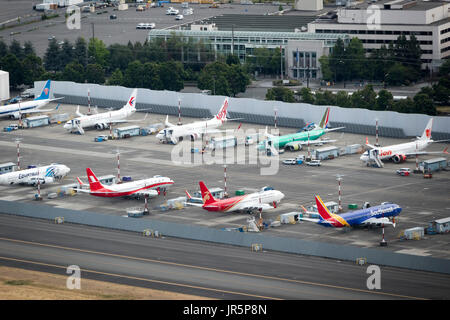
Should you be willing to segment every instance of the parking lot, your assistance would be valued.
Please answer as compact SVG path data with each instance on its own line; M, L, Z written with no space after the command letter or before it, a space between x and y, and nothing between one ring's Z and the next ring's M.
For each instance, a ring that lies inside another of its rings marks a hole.
M448 246L449 240L448 235L427 236L421 241L405 241L398 238L402 230L418 226L426 227L429 221L449 216L450 204L448 198L450 187L450 175L448 171L442 171L434 174L432 179L424 179L422 175L399 176L394 172L401 167L416 168L414 159L398 165L387 162L384 168L366 167L359 159L359 154L343 156L332 160L323 161L321 167L310 167L303 165L283 165L280 161L301 154L306 155L306 151L282 154L277 161L279 165L276 175L261 175L261 162L255 162L254 153L249 151L256 146L239 145L226 158L244 155L245 164L227 164L227 191L233 195L235 191L241 189L248 193L256 191L265 185L284 192L285 197L277 208L263 213L263 219L268 222L277 219L280 214L300 210L300 205L307 206L314 203L314 195L319 194L324 201L338 201L338 188L337 175L342 175L342 203L345 212L349 204L358 204L359 208L366 201L373 205L388 201L399 204L403 209L396 228L387 227L385 236L390 245L385 250L421 255L449 258ZM198 180L204 181L209 188L224 187L224 168L222 163L203 164L174 163L173 145L160 144L154 135L133 137L128 139L94 142L95 137L108 131L87 130L85 135L71 134L57 124L47 127L19 130L8 133L0 132L0 162L16 162L16 138L21 137L20 155L22 167L32 164L41 165L57 162L69 166L71 171L61 184L74 183L77 176L86 181L86 167L92 168L97 175L117 174L116 151L120 151L120 176L131 176L133 180L156 175L168 176L176 181L165 197L161 195L150 200L150 215L141 219L154 219L206 226L213 228L235 228L247 225L248 214L238 213L211 213L196 207L190 207L178 210L161 211L156 208L167 200L183 196L185 191L193 192L198 190ZM381 236L381 228L344 230L324 227L307 222L294 224L283 224L279 227L265 229L265 233L281 236L354 245L364 247L378 247ZM92 211L125 216L127 208L145 205L142 201L117 198L101 198L83 194L48 199L45 194L58 191L60 185L42 185L43 204L71 209ZM32 202L37 189L26 186L0 186L0 199L13 201ZM339 140L332 145L341 146L364 143L366 136L336 132L331 132L326 137ZM150 114L145 121L134 123L143 126L164 121L165 115ZM237 135L242 138L248 128L264 129L263 126L243 124ZM61 105L59 113L75 113L76 105ZM406 141L380 137L380 144L385 145ZM229 121L222 129L236 130L239 123ZM446 145L436 144L427 149L431 151L441 151ZM18 121L2 119L0 123L1 128ZM136 120L143 119L142 112L131 116ZM292 129L280 128L282 134L295 131ZM193 118L182 118L183 122L192 122ZM168 117L173 124L179 119ZM420 159L432 158L437 155L429 155ZM184 141L187 147L190 151L190 142ZM82 106L81 111L85 113L88 109ZM369 140L376 140L372 135Z
M59 41L68 40L74 43L78 37L90 38L94 36L104 42L107 46L116 43L127 44L129 40L133 43L138 41L143 43L147 39L148 30L136 30L136 26L140 23L155 23L157 29L182 28L195 21L223 14L235 13L244 14L264 14L278 11L278 6L272 5L253 5L225 4L218 8L210 8L208 4L190 4L194 14L184 16L184 20L175 20L175 16L166 14L166 10L171 6L183 12L181 3L166 4L162 7L150 8L142 12L136 11L136 7L130 7L125 11L117 11L113 8L99 9L94 13L81 13L81 28L72 30L68 29L64 18L65 8L58 9L59 17L45 21L37 22L3 30L0 31L0 39L8 43L15 39L22 43L28 41L32 42L39 56L43 56L48 44L48 38L54 36ZM4 14L0 16L5 20L17 17L17 12L11 9L10 14ZM22 8L25 12L32 11L32 6L29 2L30 10ZM116 15L117 19L110 20L110 15ZM12 2L7 3L13 7L17 5Z

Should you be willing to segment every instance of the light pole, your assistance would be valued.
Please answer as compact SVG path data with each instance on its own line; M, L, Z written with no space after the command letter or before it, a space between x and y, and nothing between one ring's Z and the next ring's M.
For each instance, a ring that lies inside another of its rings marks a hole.
M339 174L337 175L336 175L338 183L338 209L340 213L343 209L342 207L341 196L341 186L342 176L344 176Z
M178 99L178 117L179 115L178 120L178 125L182 125L181 118L181 101L182 100Z
M275 106L274 111L274 128L277 129L277 112L278 110Z

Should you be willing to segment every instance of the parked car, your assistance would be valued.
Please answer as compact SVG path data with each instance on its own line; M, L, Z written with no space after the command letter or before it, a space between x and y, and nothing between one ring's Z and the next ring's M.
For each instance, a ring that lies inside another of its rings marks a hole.
M8 101L8 104L12 104L20 102L23 100L20 96L17 96L13 98Z
M409 176L411 172L411 169L409 168L401 168L397 170L396 173L402 176Z
M3 131L5 132L9 132L14 130L18 130L18 128L19 128L17 124L10 124L9 126L5 127L4 127Z
M155 27L155 23L139 23L136 27L136 29L154 29Z
M96 142L101 142L106 141L108 140L108 136L106 135L100 135L94 138L95 143Z
M283 164L290 165L295 165L297 164L297 160L292 158L293 159L287 159L282 161Z
M25 99L28 98L33 98L34 96L34 89L32 88L28 89L27 89L21 93L20 97Z
M175 20L183 20L184 18L184 16L180 14L181 15L177 15L175 18Z
M110 20L117 19L117 15L113 14L111 15L110 16Z
M321 165L321 161L319 160L312 160L305 162L307 165L312 166L319 166Z

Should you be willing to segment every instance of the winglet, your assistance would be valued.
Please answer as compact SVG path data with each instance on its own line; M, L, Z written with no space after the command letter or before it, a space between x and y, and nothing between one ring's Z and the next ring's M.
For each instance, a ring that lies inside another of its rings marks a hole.
M448 151L448 147L446 147L443 151L443 153L448 154L449 154Z
M77 180L80 186L83 186L84 184L79 177L76 177Z
M187 197L189 200L192 199L192 198L188 191L186 190L185 189L185 193Z

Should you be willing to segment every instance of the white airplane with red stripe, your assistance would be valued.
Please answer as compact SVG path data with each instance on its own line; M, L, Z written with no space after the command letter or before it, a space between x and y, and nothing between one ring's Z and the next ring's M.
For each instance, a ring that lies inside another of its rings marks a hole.
M378 159L379 160L391 160L395 163L400 163L406 161L407 158L412 156L429 154L440 153L448 153L446 148L441 152L433 152L421 151L433 143L438 142L449 141L447 140L443 140L435 141L431 139L431 135L433 119L432 117L425 128L423 133L421 137L417 137L415 141L383 147L379 147L369 144L367 137L366 140L366 146L371 149L363 153L359 159L367 163L372 160Z
M195 140L206 134L218 133L223 131L216 129L224 124L223 123L229 120L238 120L236 119L227 119L227 111L229 102L228 101L228 96L224 101L220 109L216 115L211 119L203 121L198 121L184 125L175 125L170 123L167 116L165 123L166 128L160 131L155 137L162 142L166 142L176 144L184 138L186 137L190 137L191 141Z
M89 193L94 196L103 197L117 197L135 195L152 197L156 196L170 187L174 182L169 177L156 176L146 179L136 181L120 183L106 186L101 183L90 168L86 169L90 190L78 189L78 191ZM85 184L81 181L78 177L77 179L81 187Z

